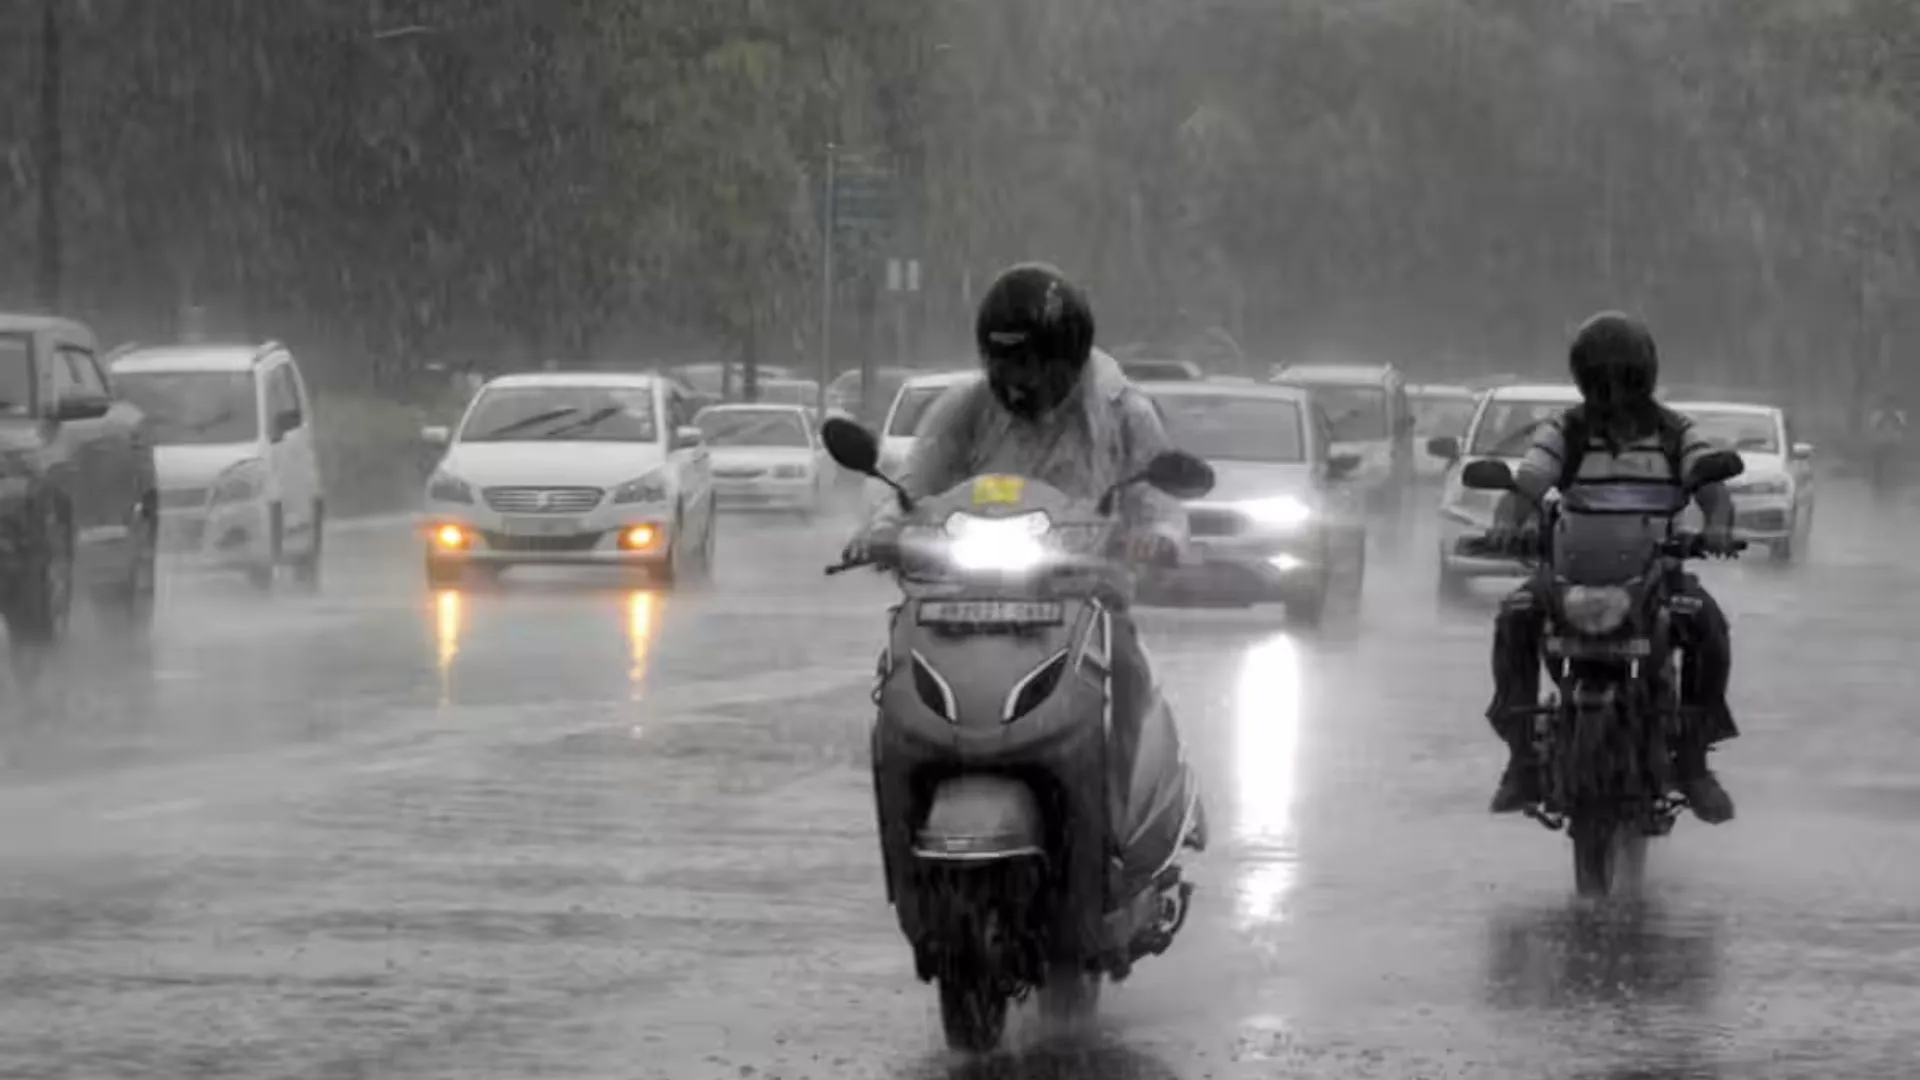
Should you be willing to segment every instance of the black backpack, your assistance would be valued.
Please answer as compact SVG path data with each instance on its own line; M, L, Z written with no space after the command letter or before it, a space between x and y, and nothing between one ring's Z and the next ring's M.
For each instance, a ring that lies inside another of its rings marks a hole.
M1573 406L1562 417L1562 433L1565 452L1557 488L1564 493L1576 480L1585 456L1591 447L1592 434L1586 420L1584 406ZM1676 414L1662 408L1659 436L1662 452L1667 459L1671 476L1679 483L1685 452L1685 427Z

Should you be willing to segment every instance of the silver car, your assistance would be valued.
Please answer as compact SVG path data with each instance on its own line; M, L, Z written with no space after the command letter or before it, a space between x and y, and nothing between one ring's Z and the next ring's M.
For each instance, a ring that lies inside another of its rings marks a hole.
M1198 564L1158 574L1143 584L1143 595L1168 603L1283 603L1290 621L1317 625L1330 598L1359 596L1364 578L1366 533L1344 480L1359 463L1357 455L1332 455L1329 425L1307 390L1293 387L1208 380L1144 384L1176 447L1208 460L1217 478L1211 494L1187 506Z

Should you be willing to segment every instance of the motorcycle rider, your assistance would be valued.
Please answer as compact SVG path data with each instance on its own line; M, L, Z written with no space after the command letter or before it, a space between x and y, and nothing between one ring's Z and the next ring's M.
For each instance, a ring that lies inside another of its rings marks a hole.
M1085 294L1055 267L1026 262L1005 270L984 294L976 316L975 337L984 377L951 388L929 406L899 483L914 500L938 494L974 476L993 473L1017 474L1040 480L1072 496L1094 501L1117 482L1140 473L1151 458L1173 447L1152 402L1125 377L1114 359L1094 347L1095 322ZM1124 611L1112 611L1114 778L1129 790L1146 707L1153 697L1153 673L1133 622ZM1116 505L1130 560L1143 564L1177 558L1188 538L1183 504L1146 484L1125 488ZM886 498L845 550L848 561L865 561L873 539L894 535L903 515L895 499ZM1196 800L1196 815L1183 842L1199 851L1205 844L1205 825Z
M1552 489L1592 491L1594 485L1644 484L1677 485L1711 446L1693 430L1692 420L1660 405L1654 397L1659 365L1655 340L1641 321L1616 311L1590 317L1576 332L1569 350L1570 370L1583 402L1540 424L1515 475L1516 488L1499 503L1490 537L1497 542L1516 542L1535 527L1535 504ZM1678 785L1697 818L1716 825L1734 817L1734 803L1706 763L1710 747L1739 733L1726 703L1731 661L1729 629L1724 613L1692 574L1680 574L1672 618L1684 657L1680 697L1689 721L1674 746ZM1503 600L1496 624L1492 661L1496 690L1486 716L1511 753L1490 808L1493 813L1512 813L1540 801L1540 781L1532 728L1541 671L1540 642L1548 605L1533 578ZM1710 554L1726 555L1734 552L1732 501L1723 483L1703 486L1695 496L1705 516L1704 542Z
M1884 491L1893 479L1894 468L1904 445L1907 426L1907 415L1896 392L1888 391L1869 415L1868 424L1871 458L1871 476L1874 487Z

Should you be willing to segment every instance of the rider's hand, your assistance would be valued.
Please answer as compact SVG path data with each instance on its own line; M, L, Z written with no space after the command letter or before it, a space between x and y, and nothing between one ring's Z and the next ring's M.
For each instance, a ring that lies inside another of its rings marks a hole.
M1487 546L1494 551L1514 551L1531 550L1537 547L1539 542L1538 529L1530 522L1514 524L1496 524L1486 533Z
M864 564L873 561L875 546L893 541L897 535L897 530L884 526L874 526L857 531L843 548L842 555L843 564Z
M1702 532L1702 544L1705 551L1711 555L1725 557L1737 553L1737 540L1731 527L1723 524L1721 525L1710 525Z
M1178 540L1164 532L1153 530L1146 530L1133 534L1128 541L1128 555L1131 562L1143 565L1174 565L1178 563L1182 547Z

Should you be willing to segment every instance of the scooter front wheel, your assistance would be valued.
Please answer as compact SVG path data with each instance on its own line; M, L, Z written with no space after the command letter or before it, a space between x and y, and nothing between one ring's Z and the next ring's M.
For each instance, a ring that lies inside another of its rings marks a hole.
M938 986L942 1026L948 1048L967 1053L987 1053L997 1048L1003 1037L1009 1009L1009 999L994 978L968 975L948 975L940 978Z

